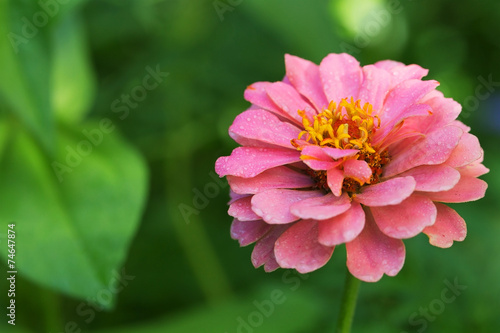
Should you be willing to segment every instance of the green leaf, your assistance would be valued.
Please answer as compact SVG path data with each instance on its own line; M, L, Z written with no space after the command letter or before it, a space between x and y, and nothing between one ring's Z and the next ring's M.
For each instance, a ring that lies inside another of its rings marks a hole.
M145 197L147 179L145 166L140 156L116 135L114 126L109 119L104 119L98 124L89 124L81 131L63 130L60 136L55 160L47 159L29 134L21 130L16 132L0 163L1 203L0 220L16 224L16 262L19 273L37 283L75 297L94 299L104 307L111 307L114 294L111 284L115 284L132 238L136 232ZM1 255L6 261L7 252L2 250Z
M89 109L94 97L95 89L95 80L91 66L82 22L79 16L75 15L67 15L56 27L53 34L53 44L54 48L52 74L53 83L52 96L54 110L57 117L66 122L74 124L79 122Z
M7 147L10 131L7 121L3 121L2 117L0 115L0 161L3 154L6 147Z
M323 305L314 293L309 292L303 287L295 290L296 284L288 285L284 283L280 285L268 286L241 299L228 301L217 306L196 308L180 314L176 317L171 316L157 322L135 327L131 327L101 331L97 333L159 333L163 332L174 333L197 332L254 332L265 333L288 332L312 332L315 325L324 313ZM294 277L298 282L300 278Z
M52 152L54 141L54 127L50 102L49 80L50 76L50 62L44 36L49 19L45 25L38 27L33 24L33 16L37 11L36 2L21 0L17 1L0 1L0 35L5 37L0 39L0 70L3 78L0 82L0 99L4 99L9 108L37 138L48 152Z

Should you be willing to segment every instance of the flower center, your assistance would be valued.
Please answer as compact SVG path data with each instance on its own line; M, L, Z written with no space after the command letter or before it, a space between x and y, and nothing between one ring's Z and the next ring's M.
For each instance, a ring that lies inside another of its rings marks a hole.
M299 140L303 141L323 147L330 147L340 149L358 149L359 153L352 158L365 161L372 170L372 175L368 184L374 184L379 182L382 172L382 168L390 159L388 152L386 151L379 152L372 146L371 141L373 135L380 126L380 120L377 115L372 116L373 108L371 104L365 103L362 108L359 100L355 101L352 97L349 103L346 99L342 99L338 105L332 101L329 105L327 109L313 117L312 123L303 110L297 111L302 118L304 130L298 134L298 138L292 140L292 144L300 151L303 147ZM317 187L328 192L330 191L327 182L326 171L321 170L317 171L311 169L307 172L316 182ZM345 178L343 182L343 190L350 194L357 193L364 183L352 178Z
M342 99L338 105L332 101L327 108L317 115L315 115L312 124L306 115L305 111L299 110L298 113L302 118L302 122L305 130L299 134L298 139L303 139L320 146L327 146L342 149L358 149L373 153L375 152L370 143L371 137L378 127L380 127L380 119L376 116L372 116L372 105L366 102L362 108L360 105L360 100L354 101L352 97L350 104L346 99ZM375 118L377 121L377 126L375 126Z

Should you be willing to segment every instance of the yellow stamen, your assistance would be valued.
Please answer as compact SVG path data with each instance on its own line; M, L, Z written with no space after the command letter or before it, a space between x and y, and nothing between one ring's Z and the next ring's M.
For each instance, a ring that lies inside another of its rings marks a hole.
M378 182L382 173L382 168L389 160L388 152L376 150L372 145L371 141L374 134L380 126L380 118L376 115L372 115L373 109L372 104L366 103L361 107L361 101L350 98L350 102L345 98L338 103L331 101L326 109L309 119L304 110L299 110L298 113L302 118L304 130L299 133L298 138L292 140L292 145L300 151L305 145L298 140L302 140L321 147L330 147L340 149L355 149L360 150L358 154L349 158L359 159L367 162L373 173L369 181L365 181L355 178L348 178L344 180L343 188L353 197L364 184L373 184ZM325 171L313 171L313 178L318 180L319 187L328 190ZM305 160L317 159L317 157L302 155L300 159Z
M371 136L380 126L380 121L378 116L372 116L372 105L366 102L361 108L360 100L354 101L352 97L350 102L343 98L338 105L333 101L329 103L328 108L313 117L313 119L308 118L303 110L297 111L302 118L302 122L305 130L299 133L298 139L302 139L321 146L327 146L342 149L354 148L370 152L374 150L370 143ZM374 119L378 119L376 127Z

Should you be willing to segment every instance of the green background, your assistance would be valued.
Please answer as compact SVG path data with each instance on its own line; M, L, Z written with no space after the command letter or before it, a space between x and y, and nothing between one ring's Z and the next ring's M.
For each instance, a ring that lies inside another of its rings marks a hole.
M218 180L213 170L216 157L229 154L236 145L226 133L234 117L250 105L242 98L245 87L256 81L281 81L285 72L283 57L286 52L319 63L328 53L350 52L364 65L388 58L429 68L428 79L437 79L444 94L464 104L460 120L471 126L485 150L485 164L492 171L482 178L490 184L484 200L453 206L468 222L468 237L448 250L432 247L424 234L405 241L407 252L406 263L397 277L383 277L379 283L362 283L353 332L499 332L500 328L500 229L498 209L500 189L498 141L500 130L500 2L494 0L466 1L436 0L323 0L313 1L283 0L40 0L0 0L0 271L7 277L7 224L16 224L16 327L7 324L5 313L0 321L1 332L170 332L334 332L345 273L345 247L337 247L331 261L323 268L302 277L293 271L279 270L269 274L250 265L251 247L242 248L228 235L231 219L227 214L228 188L225 180ZM6 278L0 279L1 306L6 313L8 284ZM451 301L450 283L462 286Z

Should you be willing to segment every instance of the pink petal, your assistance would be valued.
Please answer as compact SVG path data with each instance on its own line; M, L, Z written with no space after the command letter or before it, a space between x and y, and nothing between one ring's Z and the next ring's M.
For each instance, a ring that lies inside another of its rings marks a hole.
M353 201L350 209L342 214L326 220L318 221L318 242L326 246L333 246L349 242L356 238L360 234L364 227L365 223L365 214L361 205L357 202Z
M273 83L270 82L257 82L247 87L244 93L244 98L251 103L264 109L274 112L278 114L283 114L283 111L279 109L269 97L266 92L266 88Z
M450 98L445 98L442 92L438 92L437 91L438 95L428 100L424 100L423 103L429 104L433 109L433 113L437 118L434 123L437 126L442 126L446 125L450 123L458 117L462 109L461 105L457 102Z
M369 103L373 106L374 114L378 114L378 111L381 110L384 101L389 89L391 83L391 79L389 74L386 70L378 68L373 65L367 65L362 68L363 72L363 81L361 85L358 98L361 100L361 105L364 105L364 103Z
M317 157L302 154L301 159L310 169L318 171L331 169L336 167L341 164L341 161L334 161L330 158L328 156L328 160L324 160L316 158Z
M453 126L446 126L428 134L404 149L391 160L389 164L385 166L384 177L390 177L420 165L432 165L444 163L449 157L457 145L463 132L460 128Z
M339 165L342 161L336 161L344 157L352 156L358 153L358 150L352 149L340 149L328 147L322 147L315 145L308 145L303 148L301 154L301 158L308 166L314 170L327 170L335 167Z
M315 183L310 176L301 173L284 166L279 166L268 170L267 170L252 178L245 178L233 176L227 176L228 183L233 191L237 193L248 194L253 194L264 191L268 189L279 188L304 188L313 186Z
M291 209L292 214L303 219L307 219L324 220L341 214L349 209L351 205L350 199L348 195L344 193L341 197L336 197L332 193L319 197L315 197L303 200L292 205L290 211Z
M485 174L491 171L482 164L476 162L469 165L458 168L457 169L461 174L462 176L477 177L478 177Z
M274 248L276 241L279 237L290 226L286 225L278 225L276 226L272 226L271 230L267 233L256 243L252 252L251 259L253 266L257 268L266 263L275 261Z
M392 69L394 69L398 67L402 67L406 66L402 63L397 61L391 60L383 60L375 63L374 62L374 66L375 66L378 68L384 69L388 71Z
M405 113L408 108L415 104L419 103L420 99L439 85L438 81L423 81L414 79L410 80L404 81L397 86L388 94L381 112L379 113L381 122L381 126L386 126L386 123L391 123L391 120L400 119Z
M426 193L427 197L434 201L450 203L455 203L473 201L477 200L483 197L488 186L483 180L468 176L462 176L457 184L451 190L440 192L433 193L433 192Z
M372 175L372 171L366 161L360 160L350 159L344 162L344 178L350 178L354 179L362 184L369 182Z
M352 149L340 149L328 147L322 147L315 145L309 145L304 147L301 154L312 156L324 160L329 160L333 159L335 160L340 159L344 157L352 156L358 153L360 150Z
M462 129L464 133L469 133L471 130L471 128L460 121L458 120L454 120L449 124L452 125L453 125Z
M271 224L286 224L298 220L299 218L291 213L290 208L293 204L302 200L314 197L317 197L325 195L320 191L302 191L279 189L271 189L266 191L258 193L252 197L251 204L252 202L252 209L257 215L261 216L264 221Z
M300 162L292 163L288 165L286 165L293 169L297 170L300 172L306 172L306 173L310 171L310 168L305 164L301 161Z
M443 165L438 165L420 166L409 170L399 175L400 177L405 176L410 176L414 178L416 182L415 191L434 192L446 191L454 187L458 182L460 178L460 173L453 168L442 164Z
M380 230L388 236L394 238L410 238L415 236L421 232L426 227L434 224L436 217L436 208L432 201L425 196L414 194L398 205L393 206L373 207L371 209L373 216Z
M305 157L309 157L313 158L317 160L320 160L328 162L332 162L333 160L323 149L322 147L315 145L308 145L304 147L303 146L301 153L301 155Z
M246 246L258 240L268 232L272 227L272 226L262 221L263 220L242 222L235 218L231 226L231 238L239 241L240 246Z
M265 262L264 267L265 272L270 272L274 271L279 268L280 268L279 264L277 263L275 255L273 250L269 256L268 260Z
M399 177L397 178L390 179L383 182L368 186L363 187L360 194L355 195L355 200L366 206L374 207L378 206L395 205L399 204L411 195L415 189L416 183L412 177Z
M414 64L406 65L395 67L397 68L392 68L390 72L394 78L394 82L415 79L421 79L428 74L428 69L425 69L419 66Z
M234 192L231 188L229 191L230 198L230 202L229 200L228 205L229 205L238 200L245 197L249 197L248 196L247 194L242 194Z
M406 143L409 141L415 141L421 138L426 136L421 132L410 126L409 127L406 119L401 127L397 126L392 129L392 133L389 133L387 137L380 137L378 144L379 148L377 149L380 151L386 150L391 145L391 153L397 155L401 151L400 146L404 151L409 145ZM372 145L374 145L374 141L372 141Z
M344 178L343 171L336 168L332 168L327 170L327 183L330 189L335 196L340 196L342 192L343 182Z
M483 154L483 151L481 147L478 139L473 135L469 133L464 133L460 139L458 144L451 154L449 158L446 162L447 165L454 167L459 167L467 165L481 158Z
M267 142L254 139L250 139L239 135L233 132L229 132L229 136L236 142L242 146L250 147L267 148L277 148L279 145L268 143ZM289 148L291 147L286 147Z
M414 118L409 118L406 122L414 127L419 128L422 133L427 133L433 129L445 126L451 123L455 119L457 118L461 111L461 105L452 99L450 98L444 98L441 92L434 90L423 98L421 102L431 106L432 114L426 117Z
M315 106L316 110L321 110L329 104L323 91L320 77L319 68L316 64L298 57L287 54L285 54L285 63L287 76L291 83L297 90L301 94L304 96Z
M391 88L396 86L402 82L407 80L416 79L420 79L428 74L428 70L421 67L417 65L412 64L407 66L402 63L390 60L383 60L385 61L380 61L374 64L377 68L381 68L386 70L391 76Z
M334 247L328 247L318 243L318 229L317 222L310 220L301 220L285 231L278 239L275 245L275 253L276 259L280 266L284 268L293 268L302 273L307 273L315 270L325 265L331 257Z
M342 158L356 155L359 151L360 150L354 149L340 149L329 147L322 147L322 151L326 153L327 155L336 160Z
M406 151L412 147L421 140L426 139L426 135L413 128L408 128L406 121L401 128L397 131L390 134L388 138L385 138L381 147L385 147L389 152L392 159L402 153ZM405 135L409 132L413 132L413 135ZM401 132L402 134L400 138Z
M382 141L386 145L385 141L388 140L394 141L391 137L390 133L399 128L398 124L400 125L402 121L412 117L421 116L429 116L431 111L431 107L426 104L414 104L406 109L401 113L393 118L382 124L381 128L375 133L373 141L373 145L379 145Z
M253 177L268 169L279 166L300 161L300 152L281 148L267 148L245 147L238 147L233 150L230 156L225 156L221 157L216 161L215 168L217 174L221 177L226 175L230 175L248 178Z
M295 139L293 140L295 145L297 145L298 149L302 149L307 146L311 145L312 144L307 141L302 139Z
M466 224L463 218L453 209L443 204L437 203L436 202L437 214L436 222L432 226L426 227L423 231L429 238L429 243L435 246L443 248L447 248L451 247L454 241L462 241L465 239L467 232Z
M351 96L355 100L357 99L362 77L362 72L358 61L353 57L344 53L342 54L330 54L323 59L319 67L320 71L321 80L323 84L323 88L328 101L333 101L338 104L343 98L347 98L350 101Z
M266 87L266 91L271 100L291 119L295 119L298 123L302 124L302 117L298 113L299 110L303 110L308 115L310 120L312 120L314 115L318 114L313 107L301 97L299 93L291 86L285 83L281 82L276 82Z
M248 196L234 201L230 206L228 212L229 215L241 221L249 221L260 220L261 218L253 212L251 206L251 202L252 196Z
M390 276L395 276L401 269L404 263L405 257L405 247L401 240L392 238L385 235L379 230L375 223L371 214L367 212L365 226L359 236L350 242L346 243L347 259L347 266L351 274L362 281L373 282L380 280L384 273Z
M248 141L241 140L241 138L250 139L250 142L262 142L293 149L295 148L291 145L291 140L297 138L300 132L299 128L289 123L283 122L270 112L262 110L248 110L237 116L229 129L230 136L237 142L243 145L248 145Z

